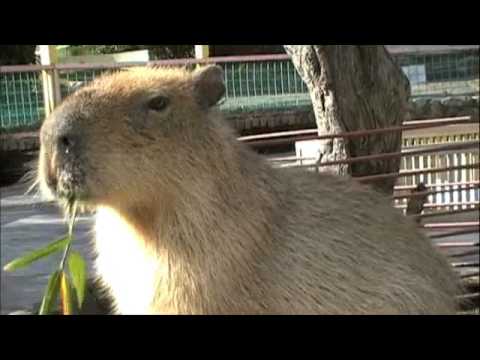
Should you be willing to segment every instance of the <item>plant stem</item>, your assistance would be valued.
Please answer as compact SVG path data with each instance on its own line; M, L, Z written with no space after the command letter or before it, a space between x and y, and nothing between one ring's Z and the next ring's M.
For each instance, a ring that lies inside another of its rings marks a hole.
M59 269L63 272L64 270L66 261L68 257L70 251L73 238L73 226L76 218L77 208L77 203L74 201L69 201L67 212L67 216L69 217L69 222L68 231L69 241L65 249L60 265Z

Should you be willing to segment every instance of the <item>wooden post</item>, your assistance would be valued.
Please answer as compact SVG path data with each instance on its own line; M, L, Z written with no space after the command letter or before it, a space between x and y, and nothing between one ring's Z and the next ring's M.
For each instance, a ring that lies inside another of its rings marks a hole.
M209 45L195 45L195 58L198 59L204 59L209 57Z
M58 72L55 68L54 70L46 70L42 71L42 76L43 90L45 109L45 115L49 116L55 108L61 101L60 84ZM53 65L57 63L57 54L55 45L39 45L41 65Z

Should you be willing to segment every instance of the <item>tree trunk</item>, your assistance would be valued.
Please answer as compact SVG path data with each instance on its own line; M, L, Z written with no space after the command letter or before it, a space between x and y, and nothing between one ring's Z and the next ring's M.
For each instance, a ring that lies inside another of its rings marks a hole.
M0 48L0 66L13 65L31 64L35 64L35 51L36 45L2 45Z
M319 134L322 135L359 130L381 128L400 125L406 120L408 102L410 95L410 86L407 78L388 52L384 46L370 45L366 46L346 45L284 45L297 70L309 89L316 118ZM354 157L391 152L401 151L401 132L348 139L338 139L321 141L320 162L332 161ZM390 159L321 168L322 170L331 171L341 175L361 176L388 173L399 171L400 159ZM393 189L395 178L374 184L379 190L390 193Z

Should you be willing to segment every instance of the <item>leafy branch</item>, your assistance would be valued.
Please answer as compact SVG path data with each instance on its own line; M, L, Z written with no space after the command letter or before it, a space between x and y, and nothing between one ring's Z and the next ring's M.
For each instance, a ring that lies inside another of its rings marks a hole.
M85 296L86 280L86 262L82 256L77 252L72 250L72 244L74 240L73 230L77 215L77 203L71 199L67 204L68 231L67 235L37 250L12 261L4 267L4 271L13 271L27 267L33 263L63 250L63 255L59 266L50 277L40 306L39 315L46 315L54 313L54 309L59 295L63 315L73 315L75 306L74 297L76 297L76 303L81 310Z

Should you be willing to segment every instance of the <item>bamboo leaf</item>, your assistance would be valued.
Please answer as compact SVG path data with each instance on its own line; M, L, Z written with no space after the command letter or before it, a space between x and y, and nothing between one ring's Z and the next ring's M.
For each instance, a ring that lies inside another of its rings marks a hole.
M70 237L68 235L57 240L42 248L30 253L15 260L9 263L4 267L4 271L13 271L27 266L36 261L54 253L66 247L70 241Z
M68 266L73 285L76 291L78 303L80 309L84 300L86 284L87 276L87 268L86 263L82 256L77 251L72 251L68 259Z
M61 301L62 311L63 315L73 315L73 306L72 289L69 281L67 276L65 272L61 272L61 283L60 287Z
M39 315L46 315L50 314L52 309L56 302L58 296L60 285L61 274L62 274L60 270L56 270L51 276L48 283L42 302L39 313Z

